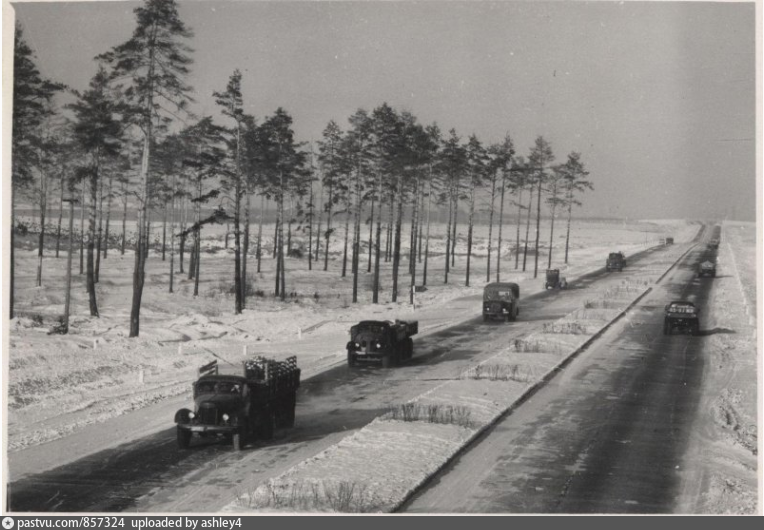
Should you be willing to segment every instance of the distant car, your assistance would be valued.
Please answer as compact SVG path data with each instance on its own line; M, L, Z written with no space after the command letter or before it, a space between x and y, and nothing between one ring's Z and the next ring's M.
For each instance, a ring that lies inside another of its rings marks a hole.
M666 237L665 240L665 244L668 245L673 245L674 243L674 238L672 237Z
M714 277L716 276L716 264L709 260L701 262L698 266L698 277L703 277L707 276Z
M546 272L546 279L544 284L544 288L547 289L551 288L554 289L567 289L568 284L565 278L560 276L560 272L559 269L547 269Z
M609 271L614 270L618 270L620 273L626 265L626 260L625 255L621 252L611 252L606 260L606 269Z
M693 335L698 335L700 330L700 324L699 317L700 309L695 306L692 302L686 301L673 301L665 306L665 310L663 332L664 335L670 335L676 329L685 332L689 332Z
M519 313L519 304L520 290L518 284L506 282L496 282L486 285L484 289L482 314L484 322L492 318L496 318L508 321L515 321Z

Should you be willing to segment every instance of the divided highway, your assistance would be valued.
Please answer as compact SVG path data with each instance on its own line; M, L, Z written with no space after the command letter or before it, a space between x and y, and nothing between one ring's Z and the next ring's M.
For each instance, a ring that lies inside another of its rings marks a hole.
M273 441L252 445L240 453L232 451L231 445L216 441L197 443L188 451L178 450L171 416L167 418L168 429L131 443L97 453L52 470L12 481L9 488L11 511L94 511L189 512L217 511L230 502L234 491L245 494L261 482L318 453L387 411L391 405L409 400L505 347L512 339L524 337L581 306L594 287L600 289L629 278L655 249L629 256L629 267L620 274L600 270L572 283L568 291L550 291L522 299L520 321L509 324L497 322L482 323L479 297L475 297L475 318L415 340L415 357L400 367L385 370L374 367L350 369L342 365L303 382L298 394L296 428L278 431ZM473 493L484 500L486 490L493 500L472 504L466 501L468 490L460 487L464 503L429 501L426 492L408 507L415 511L579 511L576 506L599 507L591 497L614 488L605 480L612 468L602 467L586 477L553 470L560 466L581 466L594 454L605 455L608 462L620 462L621 447L594 443L607 437L638 444L640 429L629 425L635 419L663 430L643 434L644 444L657 439L652 453L662 466L670 454L679 454L685 419L693 404L692 389L699 379L698 367L687 359L698 357L688 340L702 341L702 337L665 337L649 341L660 303L652 309L640 309L633 322L643 322L628 330L625 344L633 344L634 354L605 356L582 373L578 361L565 370L583 374L581 384L561 386L570 376L556 377L550 387L558 389L557 403L567 403L567 410L537 409L540 393L506 419L518 422L509 441L500 442L510 454L491 453L498 464L515 455L526 467L506 467L496 479L474 473ZM520 474L533 481L533 491L563 482L570 495L555 508L531 499L518 481ZM675 402L671 424L653 418L676 392L674 376L665 381L656 373L682 374L690 387ZM622 465L646 470L643 455ZM674 276L683 274L697 256L692 253ZM570 395L578 387L591 387L592 395ZM515 502L522 502L526 509L504 501L520 488ZM8 454L11 481L14 475L14 453ZM451 473L480 448L476 447L463 457ZM497 427L485 440L491 440L505 428ZM612 411L615 401L632 404ZM613 416L615 423L603 425L604 416ZM132 414L152 415L151 407ZM498 465L482 466L486 472L499 469ZM552 447L544 448L547 433ZM540 469L548 469L551 483ZM438 480L444 482L450 473L446 473Z

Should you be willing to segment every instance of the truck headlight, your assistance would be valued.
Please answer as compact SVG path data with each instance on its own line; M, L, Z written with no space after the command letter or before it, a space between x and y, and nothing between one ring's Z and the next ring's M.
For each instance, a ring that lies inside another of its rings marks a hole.
M189 412L188 414L188 418L191 419L193 419L195 417L195 413L193 412Z
M226 423L229 419L229 415L227 414L223 414L222 417L223 421L226 421Z
M376 343L376 347L377 349L381 349L382 346L381 343Z

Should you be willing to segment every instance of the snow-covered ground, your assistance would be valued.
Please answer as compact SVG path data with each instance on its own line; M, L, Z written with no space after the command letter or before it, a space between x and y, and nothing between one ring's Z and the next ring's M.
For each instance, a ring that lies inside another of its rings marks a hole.
M756 260L756 229L755 224L724 222L718 258L717 275L713 282L710 303L711 309L704 325L710 334L704 350L706 365L699 420L688 456L695 464L695 469L684 477L686 495L682 511L697 513L756 513L759 490L757 466L758 450L757 397Z
M175 293L168 293L169 263L154 253L147 263L147 280L143 297L140 338L127 339L133 256L112 250L102 262L98 292L100 318L89 317L83 276L78 275L78 259L75 255L71 326L70 335L48 335L48 331L63 311L65 252L57 260L47 248L41 288L34 285L37 257L32 238L16 251L16 317L10 324L8 366L8 450L13 451L66 436L82 428L187 392L198 367L214 357L237 365L245 355L263 354L281 358L296 353L305 378L344 361L346 333L350 324L362 318L418 318L423 334L474 315L474 302L458 302L466 296L479 294L485 282L487 227L477 227L470 288L464 287L466 256L462 234L458 240L456 266L444 286L444 226L432 230L427 291L417 295L415 310L407 302L408 275L402 275L398 303L390 302L391 264L383 265L381 305L370 305L371 276L364 271L359 281L359 304L351 304L352 276L341 277L342 241L335 239L330 250L329 270L307 270L307 259L287 259L287 292L297 294L282 303L271 296L275 261L266 252L261 273L253 273L254 290L262 290L264 295L248 297L248 308L240 316L233 313L231 250L223 248L223 235L210 230L210 241L202 255L200 295L193 297L193 283L185 275L175 274ZM698 225L686 223L633 222L629 223L579 222L573 228L569 265L563 265L564 233L555 243L553 265L571 277L601 267L607 252L618 249L630 254L657 243L659 238L672 234L678 243L693 238ZM524 296L541 290L541 277L533 279L533 255L529 256L528 272L516 272L508 246L502 252L502 280L520 282ZM540 275L546 266L546 249L539 256ZM505 227L505 238L515 232L513 226ZM250 256L249 271L256 270L255 260ZM417 275L421 283L421 263ZM369 259L362 255L362 266ZM263 233L272 233L271 225Z

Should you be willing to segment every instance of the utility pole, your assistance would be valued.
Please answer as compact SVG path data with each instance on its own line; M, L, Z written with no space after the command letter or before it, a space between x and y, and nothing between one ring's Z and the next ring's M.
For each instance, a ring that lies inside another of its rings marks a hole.
M62 202L69 202L69 244L67 260L66 288L64 313L61 332L63 334L68 334L69 326L69 321L71 294L72 261L73 249L73 241L74 237L73 230L73 224L74 204L80 201L72 195L70 197L62 199Z

